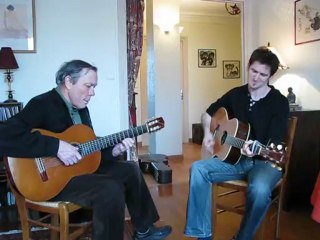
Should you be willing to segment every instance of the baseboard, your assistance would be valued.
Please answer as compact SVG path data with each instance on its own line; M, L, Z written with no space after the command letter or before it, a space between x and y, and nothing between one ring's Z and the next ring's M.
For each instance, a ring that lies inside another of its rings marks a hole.
M183 157L183 154L180 154L176 155L167 155L168 158L178 158L181 157L179 158Z

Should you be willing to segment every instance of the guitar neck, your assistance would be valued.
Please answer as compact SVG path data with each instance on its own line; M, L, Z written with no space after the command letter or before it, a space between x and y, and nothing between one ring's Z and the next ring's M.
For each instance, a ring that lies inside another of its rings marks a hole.
M79 145L79 151L82 156L88 155L96 151L99 151L105 148L116 145L126 138L132 138L143 134L149 132L149 130L146 124L126 130L103 137L98 138L94 140L80 144Z
M281 164L282 161L284 156L284 151L280 152L282 151L271 150L269 149L264 145L262 144L258 141L256 140L249 146L251 151L252 152L256 155L258 155L268 159L268 160L277 164ZM231 136L228 135L225 142L229 145L240 149L242 148L245 142L245 141L239 138Z
M229 145L235 147L239 149L242 149L246 141L242 139L229 135L228 135L225 142ZM254 154L259 155L262 153L266 153L267 150L263 148L263 146L257 141L253 141L252 146L251 144L250 149Z
M237 148L240 149L244 146L245 141L239 138L229 135L228 135L225 140L225 144L226 143L229 145Z

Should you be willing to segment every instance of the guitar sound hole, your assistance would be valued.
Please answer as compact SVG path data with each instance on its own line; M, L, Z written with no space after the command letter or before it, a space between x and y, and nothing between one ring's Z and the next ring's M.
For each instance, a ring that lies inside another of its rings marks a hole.
M225 143L227 137L227 133L228 132L224 131L221 138L221 145Z

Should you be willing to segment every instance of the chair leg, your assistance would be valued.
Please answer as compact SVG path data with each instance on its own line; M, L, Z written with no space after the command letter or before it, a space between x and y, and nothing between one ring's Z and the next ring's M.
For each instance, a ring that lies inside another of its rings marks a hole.
M258 231L258 238L259 240L263 240L264 236L264 230L266 225L267 217L268 216L265 216L262 222L261 223L261 224Z
M59 206L60 225L60 240L69 240L69 213L67 207L64 203L60 203Z
M275 239L280 239L280 221L282 206L282 193L280 193L280 196L278 201L280 202L278 202L277 215L276 223L275 234Z
M29 240L30 238L30 228L28 220L28 211L25 204L25 199L18 194L13 194L15 195L16 203L18 209L19 215L20 220L22 229L22 234L23 240Z
M216 184L212 184L213 189L212 192L212 224L213 230L212 237L214 237L214 234L216 226L217 218L217 207L218 191L218 185Z
M56 226L60 225L59 224L59 220L57 215L56 214L52 214L51 217L51 225ZM59 240L59 236L57 231L52 229L50 231L50 240Z

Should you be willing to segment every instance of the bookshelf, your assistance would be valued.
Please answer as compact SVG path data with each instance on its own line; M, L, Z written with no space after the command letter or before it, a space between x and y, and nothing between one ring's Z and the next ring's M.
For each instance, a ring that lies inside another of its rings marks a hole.
M22 110L23 106L24 105L20 102L14 102L12 103L0 103L0 122L3 122L10 118Z
M9 190L7 186L7 178L4 165L2 160L2 156L0 156L0 207L6 206L10 206L15 205L15 200L13 194ZM8 103L0 103L0 123L2 123L21 111L23 107L23 103L19 102L12 102Z

